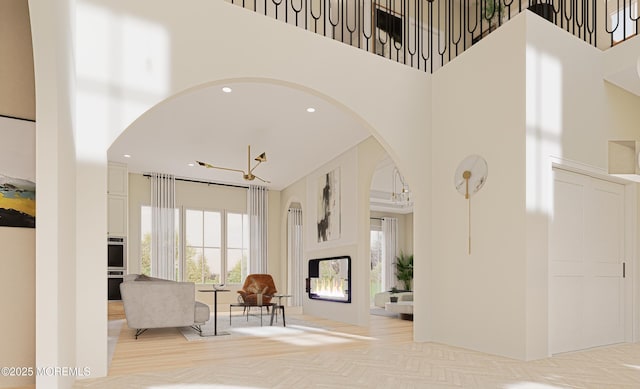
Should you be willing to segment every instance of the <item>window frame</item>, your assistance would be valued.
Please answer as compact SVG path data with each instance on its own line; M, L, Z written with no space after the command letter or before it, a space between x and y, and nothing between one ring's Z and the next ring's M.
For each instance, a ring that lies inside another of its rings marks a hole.
M201 248L203 251L203 256L205 248L216 248L212 246L205 246L204 229L204 212L219 213L220 215L220 279L218 283L225 283L224 254L223 256L226 236L226 228L224 228L226 217L224 209L202 208L197 208L186 206L181 206L181 217L182 233L181 256L180 260L182 268L185 269L187 264L186 262L187 238L187 230L186 225L187 211L193 211L200 212L203 218L203 227L202 246L197 246L189 245L189 247ZM185 274L182 273L180 279L185 282ZM205 285L211 283L196 282L196 284Z
M179 234L179 243L177 249L178 253L177 264L178 265L177 274L178 280L185 281L186 273L186 255L187 247L201 248L204 252L204 248L218 248L211 246L205 246L204 234L201 246L187 245L187 211L195 211L200 213L204 217L204 212L212 212L220 214L220 230L221 234L220 239L220 282L229 285L242 285L247 274L241 274L241 280L237 283L227 283L229 262L228 261L228 252L229 248L228 239L228 215L231 214L241 215L243 219L243 230L245 219L247 229L249 228L248 217L248 212L245 210L197 207L184 205L176 206ZM142 272L142 251L143 247L142 242L144 235L142 232L142 228L145 223L142 221L143 213L143 207L151 208L151 205L142 203L140 206L140 246L139 265ZM231 249L240 249L246 252L247 267L248 269L250 248L248 238L245 242L243 233L243 245L247 245L241 248L233 247ZM205 285L211 283L204 283L198 282L196 284Z
M249 244L250 235L248 230L249 228L249 217L248 212L229 210L225 210L224 217L225 228L224 229L225 241L224 239L225 252L224 262L225 264L225 282L229 285L242 285L248 273L250 249ZM240 249L243 253L246 253L246 265L247 273L243 274L241 264L241 270L240 281L237 283L227 283L227 277L230 270L229 267L229 258L228 254L230 249L235 250ZM230 248L228 239L229 235L228 230L229 232L229 214L233 214L240 215L242 222L242 247L234 247ZM245 229L247 233L246 240L244 235Z

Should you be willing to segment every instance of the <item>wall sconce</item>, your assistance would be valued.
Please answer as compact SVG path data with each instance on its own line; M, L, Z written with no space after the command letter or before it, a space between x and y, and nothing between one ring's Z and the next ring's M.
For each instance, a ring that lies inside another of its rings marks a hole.
M640 151L640 141L608 141L608 173L611 175L627 179L638 182L640 182L640 159L639 155Z

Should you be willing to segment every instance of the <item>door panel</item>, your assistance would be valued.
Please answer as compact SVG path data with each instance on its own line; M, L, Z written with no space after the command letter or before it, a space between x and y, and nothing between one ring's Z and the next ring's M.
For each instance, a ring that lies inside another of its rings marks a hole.
M595 262L603 263L618 264L622 255L624 239L624 223L622 223L623 217L624 192L620 185L594 179L593 202L599 206L592 207L594 228L591 229L593 241L590 254L592 255ZM619 192L613 192L616 188Z
M621 296L622 283L618 276L614 277L595 277L593 282L594 286L594 292L592 296L593 306L591 312L593 316L590 319L592 323L591 332L588 337L589 343L586 347L594 347L609 344L618 343L623 341L623 300Z
M580 300L584 294L584 277L577 275L573 276L563 275L556 275L550 279L550 289L555 294L549 300L550 316L554 330L550 332L550 344L554 346L556 351L552 350L552 352L561 352L559 350L569 350L581 348L582 340L585 336L583 333L584 328L580 325L584 320L584 310L582 305L574 302Z
M558 180L555 184L555 194L556 208L562 212L554 211L553 220L550 230L551 235L558 238L554 240L550 240L551 250L554 254L553 261L583 262L584 232L584 185L576 183Z
M624 280L622 276L622 264L624 253L624 186L567 171L554 170L554 209L549 228L549 308L550 350L552 354L621 342L624 338Z

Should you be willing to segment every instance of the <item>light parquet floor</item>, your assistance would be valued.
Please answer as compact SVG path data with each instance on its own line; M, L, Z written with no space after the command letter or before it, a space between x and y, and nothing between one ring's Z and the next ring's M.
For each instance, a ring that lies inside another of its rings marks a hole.
M494 388L517 389L584 388L640 388L640 344L625 344L566 354L536 361L525 362L434 343L417 343L412 341L412 322L373 315L369 329L300 315L301 320L311 321L330 330L326 333L308 334L299 340L259 338L249 336L234 338L222 338L198 342L187 342L177 329L156 330L145 333L136 341L131 330L125 325L122 330L108 377L98 379L78 380L74 388L145 388L162 389L185 388L413 388Z

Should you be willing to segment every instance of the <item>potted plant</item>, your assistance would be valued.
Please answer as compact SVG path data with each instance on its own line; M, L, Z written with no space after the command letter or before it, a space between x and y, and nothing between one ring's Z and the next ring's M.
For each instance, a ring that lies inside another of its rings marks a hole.
M482 15L484 19L495 25L499 24L499 21L502 21L504 16L505 11L505 7L502 0L483 0L483 10Z
M390 291L391 293L390 297L389 298L391 303L397 303L398 299L398 296L394 295L399 292L399 291L395 285L394 287L392 287Z
M411 291L413 276L413 254L408 255L402 252L396 258L396 277L398 281L402 282L405 290L407 291Z

